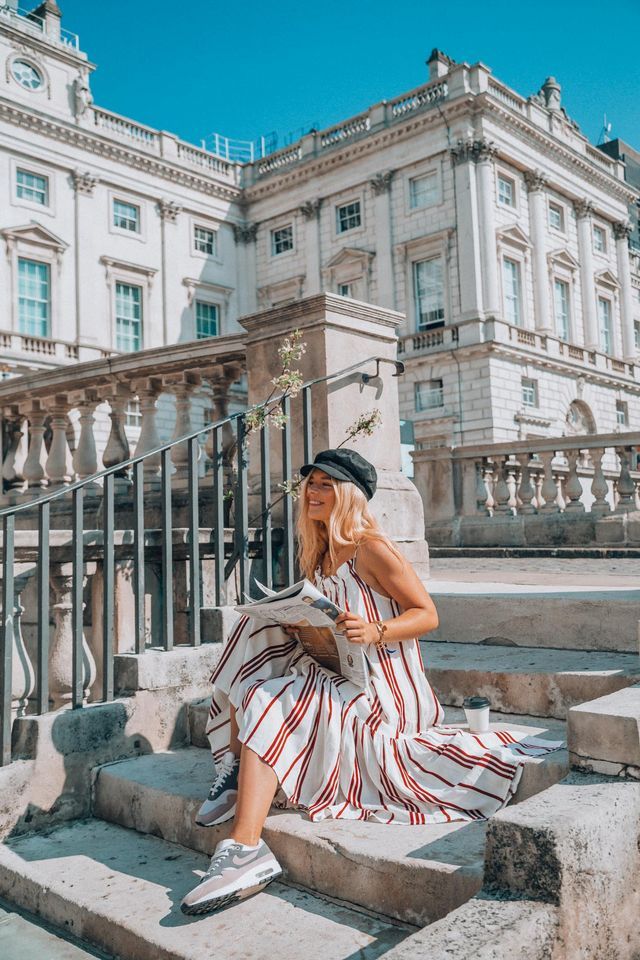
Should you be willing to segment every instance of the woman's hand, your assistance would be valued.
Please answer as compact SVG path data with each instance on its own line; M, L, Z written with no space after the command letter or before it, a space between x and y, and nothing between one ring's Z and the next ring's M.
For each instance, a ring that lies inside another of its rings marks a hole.
M282 630L290 637L298 639L298 633L299 625L293 624L280 624Z
M374 642L378 639L378 630L375 625L366 621L354 612L344 612L335 621L340 630L347 638L351 642L363 644L367 644Z

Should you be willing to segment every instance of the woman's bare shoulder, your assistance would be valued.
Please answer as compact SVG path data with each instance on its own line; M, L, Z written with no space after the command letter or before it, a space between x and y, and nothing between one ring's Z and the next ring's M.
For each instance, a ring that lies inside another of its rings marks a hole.
M394 550L391 545L387 540L373 537L365 537L360 543L358 549L358 556L366 566L369 566L375 572L376 568L380 569L382 567L387 568L391 566L393 568L402 569L404 565L404 561Z

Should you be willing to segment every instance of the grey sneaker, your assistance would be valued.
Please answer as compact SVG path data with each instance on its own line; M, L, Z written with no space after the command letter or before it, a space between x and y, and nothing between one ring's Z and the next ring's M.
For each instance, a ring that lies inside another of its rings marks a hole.
M238 789L239 759L229 750L216 767L216 777L212 785L207 798L203 803L198 812L195 819L196 824L207 827L224 822L233 818L235 814Z
M262 890L271 881L281 875L283 870L263 839L256 848L247 848L231 839L226 839L217 844L209 869L198 884L181 902L181 910L184 914L193 915L209 913L239 901Z

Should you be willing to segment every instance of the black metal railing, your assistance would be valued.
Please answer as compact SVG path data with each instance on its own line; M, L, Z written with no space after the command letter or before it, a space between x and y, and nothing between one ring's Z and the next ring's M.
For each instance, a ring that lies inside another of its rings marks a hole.
M37 510L37 619L34 693L29 712L42 715L50 708L49 657L49 569L53 551L68 562L68 549L51 545L52 506L71 496L71 567L72 680L69 701L73 708L83 707L85 697L83 671L83 587L87 560L98 560L102 565L102 686L98 700L109 703L114 697L114 658L116 561L126 556L132 563L134 653L145 652L145 564L152 546L157 554L158 542L146 543L145 510L144 462L160 455L159 510L160 514L161 614L159 647L169 651L174 645L173 573L174 559L173 527L172 449L187 444L186 481L187 550L180 553L189 566L188 617L188 643L196 647L200 642L201 581L200 494L208 486L212 504L211 537L205 548L214 561L214 594L217 607L225 604L225 583L238 566L238 595L243 598L249 587L250 521L248 514L248 446L246 442L246 410L229 416L33 500L0 509L2 524L2 610L0 616L0 766L11 761L12 693L12 665L15 599L14 568L18 548L16 520ZM260 462L260 530L259 547L264 580L269 588L273 585L272 474L270 460L270 434L268 421L261 430L258 451ZM402 363L374 356L337 372L305 382L300 389L302 413L302 444L306 463L312 459L312 389L316 384L342 380L373 362L394 364L397 376L403 369ZM295 565L292 496L282 496L282 536L279 550L283 583L293 582ZM292 481L292 444L291 397L284 395L270 402L279 403L286 418L282 431L282 485ZM101 525L87 544L84 521L88 490L94 505L96 485L102 483ZM226 514L225 468L230 480L234 511L230 555L225 565L225 528ZM211 466L202 479L198 476L200 439L211 434ZM123 535L117 544L118 526L115 513L124 507L131 511L131 543ZM116 486L125 484L127 496L116 496ZM362 382L367 383L372 375L362 372Z

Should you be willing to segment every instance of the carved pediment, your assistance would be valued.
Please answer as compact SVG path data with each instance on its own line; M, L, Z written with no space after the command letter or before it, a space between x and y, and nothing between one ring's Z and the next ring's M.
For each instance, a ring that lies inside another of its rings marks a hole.
M530 243L529 239L522 229L516 224L509 227L500 229L497 233L497 237L499 242L523 248L530 248Z
M578 262L569 251L563 248L549 253L547 257L550 264L561 266L573 271L579 269L579 264Z
M605 269L595 274L595 280L598 284L616 289L618 289L620 285L616 276L609 270Z
M376 253L366 250L357 248L345 247L332 257L327 263L325 269L332 269L338 266L355 261L361 263L363 267L370 264Z
M19 242L32 246L43 247L61 254L69 245L41 224L34 221L22 226L5 228L0 233L5 239L8 245Z
M304 289L305 275L299 275L258 288L258 300L261 307L268 308L272 306L279 305L297 300L302 298Z

